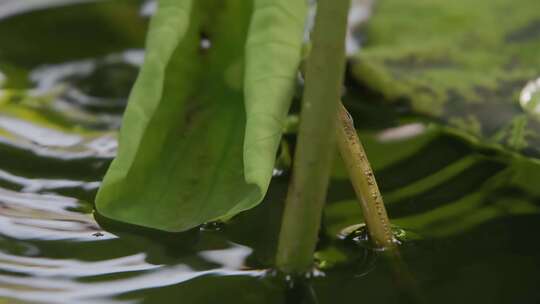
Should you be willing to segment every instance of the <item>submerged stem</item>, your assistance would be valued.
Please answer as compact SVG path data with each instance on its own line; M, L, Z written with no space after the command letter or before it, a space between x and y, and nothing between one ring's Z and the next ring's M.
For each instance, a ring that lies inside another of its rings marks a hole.
M339 102L337 137L340 153L347 169L356 194L360 201L365 222L370 236L376 247L383 248L393 248L395 245L388 216L384 204L383 199L377 184L374 174L363 147L357 134L351 116L343 105Z
M335 144L337 103L332 101L338 100L341 94L345 62L345 36L350 0L319 0L313 35L313 48L306 64L306 79L294 165L292 178L287 197L280 235L276 260L277 268L286 273L298 274L306 272L312 267L314 250L317 242L323 206L325 202Z

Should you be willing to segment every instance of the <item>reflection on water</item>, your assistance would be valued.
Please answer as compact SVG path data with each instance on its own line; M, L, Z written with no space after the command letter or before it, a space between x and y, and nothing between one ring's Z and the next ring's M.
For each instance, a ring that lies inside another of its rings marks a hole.
M89 215L74 211L69 211L80 207L76 199L49 194L18 193L0 188L0 209L2 212L0 216L0 229L4 235L15 239L66 240L72 240L85 241L92 240L92 234L101 230Z
M80 136L73 134L68 134L37 126L23 120L0 116L0 128L18 137L37 144L37 145L46 146L67 147L79 144L83 140Z
M140 50L130 50L117 54L113 54L100 59L90 59L53 65L47 65L41 66L32 71L29 76L35 87L34 92L38 94L58 90L62 91L60 98L85 108L107 110L122 110L125 106L127 96L135 75L144 58L144 52Z
M264 274L260 271L240 271L244 266L244 261L252 252L249 248L231 243L225 244L225 248L201 250L193 253L171 265L160 264L159 261L148 262L144 249L133 250L133 245L111 233L101 229L91 215L80 212L81 203L75 199L51 194L20 193L0 188L0 244L2 248L0 255L0 296L35 302L54 303L121 303L125 302L108 299L116 295L145 288L154 288L182 283L201 276L259 276ZM81 249L87 251L89 261L80 253ZM105 278L101 280L91 280L91 278Z
M74 4L86 2L97 1L95 0L35 0L27 0L23 1L17 0L0 0L0 20L19 14L36 10L50 8L56 6L62 6L68 4Z
M33 179L17 176L5 171L0 170L0 179L2 182L11 184L20 187L20 192L35 192L33 193L56 191L67 188L80 188L86 191L94 191L98 189L100 182L86 182L70 180L66 180L42 179Z
M210 252L200 253L210 257L212 262L218 262L225 267L202 271L198 271L185 264L180 264L172 266L156 265L146 262L146 255L142 253L110 259L102 261L90 262L62 259L64 260L35 257L30 258L0 253L0 269L11 274L6 275L0 274L0 295L33 302L58 303L129 303L133 301L112 300L116 295L148 288L155 288L179 284L202 276L219 276L225 278L229 276L244 276L259 277L264 273L260 271L239 271L229 268L231 261L233 266L238 267L235 263L250 253L241 247L233 247L216 253ZM118 279L109 279L93 282L84 282L85 278L118 275ZM119 276L123 274L128 276Z

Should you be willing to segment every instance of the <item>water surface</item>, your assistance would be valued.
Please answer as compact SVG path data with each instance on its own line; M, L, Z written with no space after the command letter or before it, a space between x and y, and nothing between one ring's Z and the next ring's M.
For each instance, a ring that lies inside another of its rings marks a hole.
M536 234L540 227L540 191L535 183L540 179L539 160L476 142L398 106L384 106L367 102L375 96L350 80L346 101L358 125L394 223L402 231L399 263L365 246L361 233L342 240L338 236L343 229L361 222L361 213L341 164L337 161L324 216L317 257L318 271L312 281L293 283L271 271L289 175L288 167L280 168L262 205L223 224L212 224L184 233L164 233L110 221L93 212L93 199L108 165L116 153L116 137L127 96L143 58L144 33L151 4L141 1L28 1L0 1L0 130L0 303L357 303L361 301L383 303L540 303L537 275L540 270L540 248ZM284 137L294 148L294 134Z

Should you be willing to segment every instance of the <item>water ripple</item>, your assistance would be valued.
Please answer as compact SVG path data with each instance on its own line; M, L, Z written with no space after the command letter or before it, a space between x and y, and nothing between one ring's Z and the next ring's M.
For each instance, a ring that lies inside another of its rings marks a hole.
M9 237L20 240L34 239L45 240L63 240L94 241L96 238L91 235L101 230L94 220L90 215L74 211L81 206L76 199L57 195L49 194L20 193L0 188L0 233ZM107 236L99 239L105 239L113 236Z
M10 286L10 290L0 287L0 295L11 297L26 301L31 301L35 303L96 303L97 300L100 303L135 303L140 301L114 299L111 297L116 295L147 288L155 288L173 285L189 281L204 276L218 276L222 277L235 276L248 276L257 277L263 275L264 271L237 271L225 269L218 269L206 271L194 271L189 267L185 265L180 265L172 267L160 267L153 271L148 271L136 277L121 280L93 283L95 284L86 284L60 279L52 281L46 278L19 278L0 275L0 283L4 285ZM24 290L24 293L19 291Z
M105 56L38 66L27 72L29 88L10 87L10 73L0 73L0 300L5 298L34 303L130 303L137 302L119 297L143 289L155 289L178 284L192 284L192 279L204 277L260 277L264 271L246 270L246 260L252 253L252 248L229 242L224 234L204 231L184 234L148 235L136 229L120 232L104 231L94 217L92 201L107 167L117 151L117 133L128 95L144 56L143 50L128 49ZM31 11L88 1L10 1L1 2L0 19ZM148 0L141 12L150 13L152 2Z

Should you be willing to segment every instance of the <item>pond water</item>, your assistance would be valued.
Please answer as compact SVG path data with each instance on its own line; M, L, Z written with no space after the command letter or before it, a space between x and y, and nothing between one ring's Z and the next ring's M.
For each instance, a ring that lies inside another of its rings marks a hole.
M146 18L151 2L127 1L29 1L0 1L0 189L0 303L360 303L539 303L540 244L536 234L540 229L540 164L537 159L528 158L495 146L485 145L412 113L403 106L391 106L364 102L379 97L351 81L346 101L358 125L401 242L399 258L390 258L367 247L361 230L340 239L342 230L362 222L360 208L339 161L334 172L316 256L319 269L310 281L294 283L271 270L289 175L288 167L278 168L264 203L224 224L215 223L184 233L165 233L109 221L93 211L93 200L101 179L116 151L116 137L127 96L142 60ZM293 148L294 134L284 137Z

